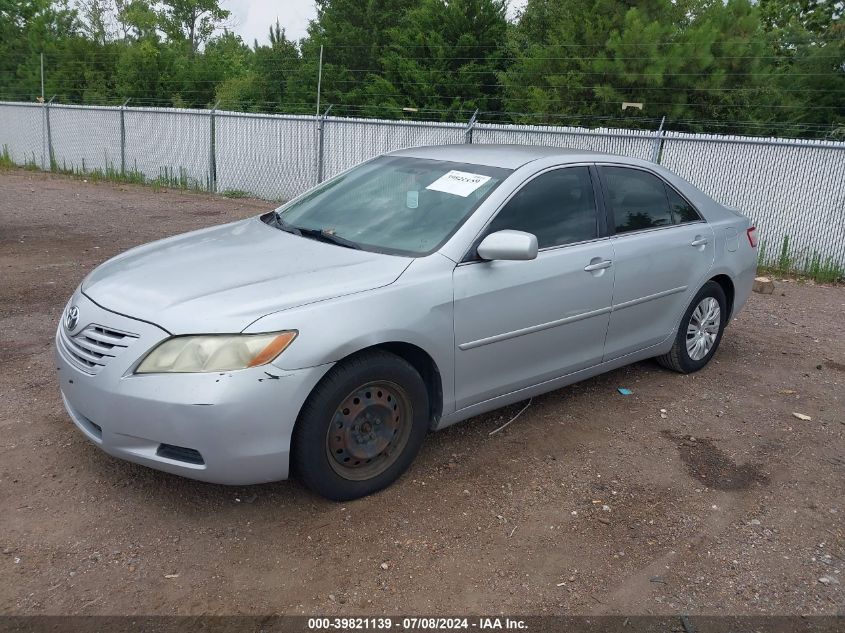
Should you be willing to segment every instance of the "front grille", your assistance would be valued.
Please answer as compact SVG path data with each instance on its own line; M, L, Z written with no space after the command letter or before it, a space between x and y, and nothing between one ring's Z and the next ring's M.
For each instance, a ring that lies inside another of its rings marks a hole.
M194 449L176 446L162 443L157 450L157 455L161 457L193 464L200 465L204 465L204 460L199 452Z
M63 326L60 326L60 343L65 355L81 369L91 374L96 374L113 358L118 355L137 339L139 335L111 329L97 324L90 324L74 336L69 335Z

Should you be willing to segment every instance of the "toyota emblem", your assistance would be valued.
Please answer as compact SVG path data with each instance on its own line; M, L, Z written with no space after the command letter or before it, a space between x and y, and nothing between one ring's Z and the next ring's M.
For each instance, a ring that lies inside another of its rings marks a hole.
M64 322L65 326L68 331L73 331L78 324L79 318L79 310L77 306L71 306L67 311Z

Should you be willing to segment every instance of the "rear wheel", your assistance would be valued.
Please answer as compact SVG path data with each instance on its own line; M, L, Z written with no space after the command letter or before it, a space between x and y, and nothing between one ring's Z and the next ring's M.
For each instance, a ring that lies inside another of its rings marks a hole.
M404 472L416 456L427 430L429 405L426 387L418 372L405 360L387 352L378 350L359 354L335 366L312 392L302 410L293 435L292 462L295 473L310 489L330 499L341 501L368 495L389 485Z
M672 348L670 352L655 359L663 366L682 373L691 373L699 370L706 366L718 348L727 319L726 305L727 301L723 290L717 282L708 281L699 291L691 302L682 319Z

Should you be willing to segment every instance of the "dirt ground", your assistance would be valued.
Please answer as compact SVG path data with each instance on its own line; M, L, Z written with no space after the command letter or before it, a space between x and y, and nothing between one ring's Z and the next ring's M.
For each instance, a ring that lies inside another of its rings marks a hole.
M540 397L503 433L488 435L522 407L518 404L429 436L413 468L394 487L372 497L343 505L324 501L292 481L238 489L198 483L114 459L99 451L78 432L62 409L52 363L52 338L64 303L85 274L99 262L134 245L176 233L250 216L270 207L269 203L81 181L13 170L0 174L0 610L7 614L462 614L485 613L554 614L826 614L845 613L845 288L778 281L775 295L753 295L746 309L728 329L714 363L697 375L679 376L647 361ZM634 395L620 396L616 387L629 387Z

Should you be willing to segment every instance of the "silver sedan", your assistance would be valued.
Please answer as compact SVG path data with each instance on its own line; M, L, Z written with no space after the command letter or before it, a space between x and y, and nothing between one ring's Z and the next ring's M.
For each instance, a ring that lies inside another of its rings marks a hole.
M428 432L649 357L682 374L701 370L714 356L727 323L743 306L752 288L756 259L756 231L741 213L722 206L676 175L653 163L597 153L530 146L453 145L400 150L363 163L263 216L177 236L130 250L104 263L85 278L68 303L56 335L58 378L65 407L80 431L109 454L172 473L206 481L239 485L286 479L291 471L317 493L339 500L363 496L389 485L409 467Z

